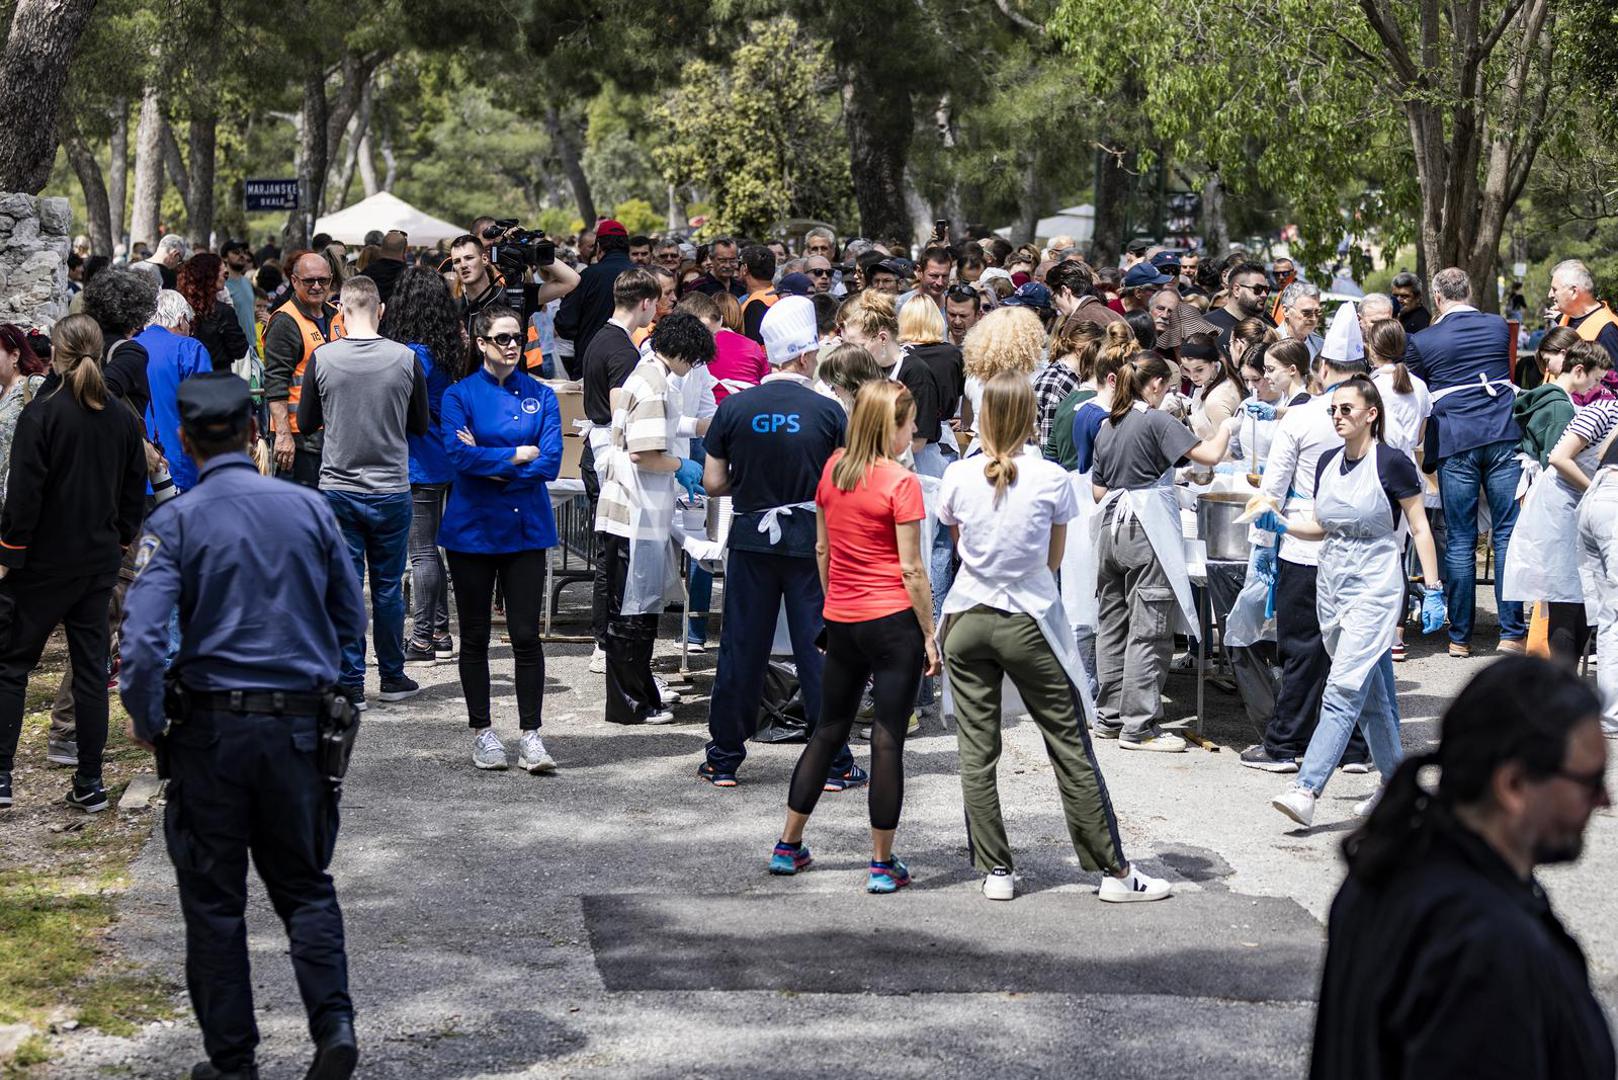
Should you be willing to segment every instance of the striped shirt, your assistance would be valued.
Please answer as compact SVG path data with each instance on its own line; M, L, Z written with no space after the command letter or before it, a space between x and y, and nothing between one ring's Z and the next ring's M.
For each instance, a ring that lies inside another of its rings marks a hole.
M1563 434L1576 434L1587 446L1599 446L1618 424L1618 400L1601 399L1593 401L1579 408Z
M628 457L632 453L674 452L680 415L679 400L669 384L668 370L655 356L638 364L618 391L618 401L612 413L610 435L616 461L601 485L595 524L595 530L634 540L668 540L675 502L675 481L672 474L652 472L635 467Z

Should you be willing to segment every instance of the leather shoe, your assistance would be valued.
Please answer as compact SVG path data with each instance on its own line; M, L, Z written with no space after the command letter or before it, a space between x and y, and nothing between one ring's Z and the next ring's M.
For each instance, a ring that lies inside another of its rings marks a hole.
M256 1065L248 1065L238 1069L228 1070L221 1070L208 1061L203 1061L194 1066L190 1074L192 1080L259 1080L259 1072Z
M349 1080L356 1066L358 1058L358 1048L351 1020L344 1018L334 1022L324 1036L317 1040L315 1056L304 1080Z

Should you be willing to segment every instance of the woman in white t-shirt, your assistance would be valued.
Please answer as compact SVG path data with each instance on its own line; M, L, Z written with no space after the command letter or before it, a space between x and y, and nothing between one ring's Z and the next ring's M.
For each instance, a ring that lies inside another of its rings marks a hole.
M976 416L980 412L984 387L994 375L1003 371L1019 372L1030 384L1044 357L1045 334L1037 316L1027 308L1014 306L996 309L983 317L968 333L962 344L966 377L960 414L961 427L976 434Z
M1384 319L1372 324L1366 342L1367 356L1372 368L1372 380L1380 394L1384 411L1385 445L1401 452L1420 468L1426 424L1432 410L1430 393L1426 384L1420 377L1410 374L1402 360L1406 347L1406 332L1396 319ZM1391 657L1396 662L1403 662L1407 655L1404 639L1406 622L1401 619ZM1436 485L1425 478L1423 482L1424 507L1430 509L1439 506ZM1411 610L1416 595L1407 584L1404 602L1406 613ZM1407 565L1410 545L1406 543Z
M1068 829L1081 864L1088 871L1106 870L1099 899L1112 902L1154 900L1169 896L1169 884L1132 869L1122 852L1117 825L1088 735L1089 705L1079 687L1084 675L1062 609L1054 573L1063 556L1067 524L1079 511L1067 472L1030 445L1036 425L1036 400L1027 378L1019 371L1002 371L985 382L978 419L979 452L947 467L940 492L939 522L952 527L962 565L942 609L948 622L942 636L946 670L955 702L961 776L973 858L989 899L1010 900L1016 895L1012 856L1001 815L995 774L1001 746L1002 681L1009 676L1041 732L1056 775Z

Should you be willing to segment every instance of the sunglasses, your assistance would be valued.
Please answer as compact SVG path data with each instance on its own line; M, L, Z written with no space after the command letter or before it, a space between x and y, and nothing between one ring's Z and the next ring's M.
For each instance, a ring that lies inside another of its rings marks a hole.
M946 297L951 300L960 301L971 301L975 302L979 300L979 293L971 285L953 285L946 290Z
M807 272L810 275L816 277L829 277L831 274L831 270L827 268L817 269L810 268Z
M330 285L332 281L331 276L323 276L319 277L298 277L294 279L310 288L324 288Z
M1548 775L1568 780L1574 783L1585 790L1589 797L1593 799L1600 797L1606 789L1607 784L1605 771L1599 771L1588 774L1579 774L1563 769L1559 769Z
M1336 417L1352 417L1356 412L1368 408L1365 406L1357 406L1349 404L1341 404L1328 406L1328 415Z
M503 333L487 337L481 338L481 340L492 343L503 349L509 348L521 342L522 338L520 334Z
M1238 284L1236 287L1248 290L1256 295L1267 295L1273 290L1267 285L1242 285Z

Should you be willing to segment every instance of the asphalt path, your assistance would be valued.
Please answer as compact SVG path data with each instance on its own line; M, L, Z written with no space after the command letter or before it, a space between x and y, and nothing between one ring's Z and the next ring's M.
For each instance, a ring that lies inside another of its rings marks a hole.
M1222 749L1156 756L1097 744L1130 858L1175 882L1176 896L1159 904L1105 906L1070 848L1039 733L1027 719L1008 719L999 782L1024 891L1012 904L986 901L967 857L953 730L934 719L906 747L906 801L896 849L915 875L914 887L884 898L862 892L868 839L863 792L824 796L807 833L817 864L795 879L766 874L797 745L752 746L737 789L722 792L697 781L715 653L696 658L674 726L617 728L602 721L602 676L587 673L588 645L549 645L543 732L561 771L548 777L476 771L454 664L410 669L425 689L414 701L369 710L344 799L342 831L333 867L345 913L364 1078L541 1077L1053 1076L1279 1078L1305 1074L1327 907L1342 873L1336 848L1375 778L1337 774L1319 805L1315 830L1300 832L1267 805L1286 780L1239 767L1235 754L1254 737L1233 693L1210 687L1207 733ZM1544 874L1554 905L1584 945L1609 1011L1618 997L1618 927L1612 919L1618 824L1609 812L1593 821L1583 862ZM280 926L255 879L249 919L265 1078L302 1076L310 1048ZM127 1040L83 1031L56 1037L50 1076L180 1077L201 1055L199 1035L182 1001L180 1021L151 1025ZM128 958L183 983L184 937L171 870L159 836L137 861L115 939ZM1420 638L1397 673L1407 750L1425 747L1449 698L1492 658L1493 623L1480 627L1478 657L1453 661ZM515 752L516 714L508 645L494 648L496 726ZM1192 711L1194 679L1171 678L1169 717ZM671 674L679 659L666 639L656 665Z

